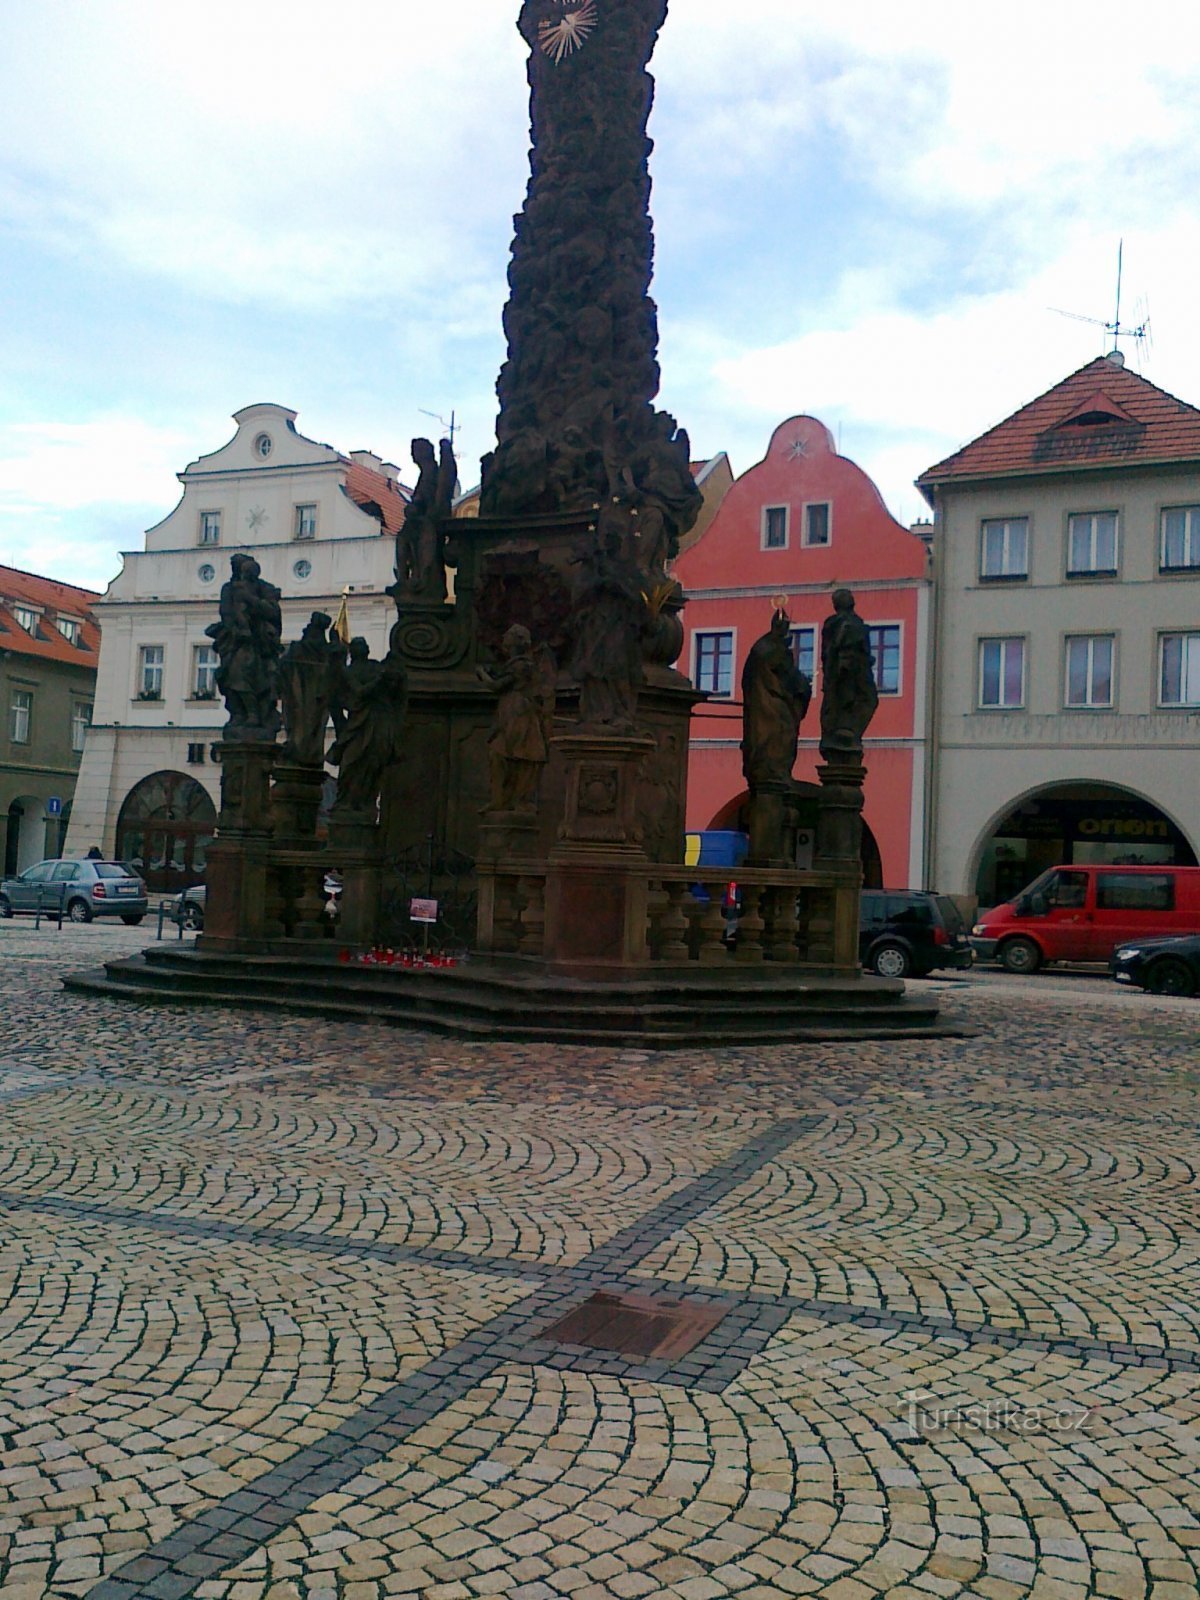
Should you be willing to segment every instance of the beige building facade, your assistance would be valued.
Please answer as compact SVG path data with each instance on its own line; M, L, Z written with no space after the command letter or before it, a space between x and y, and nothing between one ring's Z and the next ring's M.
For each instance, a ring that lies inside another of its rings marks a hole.
M1200 835L1200 413L1107 357L1085 367L917 480L934 511L935 665L931 691L932 752L928 850L931 887L991 905L1014 894L1046 867L1062 863L1195 863Z
M296 638L313 609L335 615L345 594L352 633L366 637L376 658L384 653L396 609L385 591L394 578L395 540L408 500L396 467L365 451L346 456L297 432L295 411L260 403L235 413L236 432L226 445L194 461L178 475L184 492L175 509L145 533L143 549L122 554L122 569L93 609L103 631L94 704L67 837L67 854L98 845L105 855L134 861L155 889L168 890L201 880L219 798L219 770L211 762L210 747L226 720L215 683L216 658L205 630L218 616L219 595L234 553L250 553L281 592L285 639Z

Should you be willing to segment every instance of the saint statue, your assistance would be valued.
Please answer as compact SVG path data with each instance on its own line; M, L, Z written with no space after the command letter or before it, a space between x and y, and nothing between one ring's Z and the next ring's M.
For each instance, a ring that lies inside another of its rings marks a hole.
M214 680L225 701L229 719L223 737L232 740L273 742L282 724L277 704L279 691L278 674L282 629L279 589L263 580L258 562L248 555L239 553L231 556L231 575L220 591L220 620L204 630L213 641L220 662Z
M535 652L528 627L514 623L503 636L501 665L495 669L478 667L479 678L498 694L495 725L489 739L490 811L535 811L540 775L549 757L549 742L553 727L556 670L552 654L546 646Z
M285 761L311 767L323 767L325 758L325 739L332 701L337 690L337 678L344 653L342 646L326 638L332 619L325 613L313 611L300 639L289 643L282 655L279 671L285 741L282 754Z
M820 752L825 759L844 763L862 758L862 738L877 709L879 699L868 627L857 613L851 590L838 588L832 596L834 612L822 625L821 653L823 684Z
M584 544L574 559L584 570L568 625L572 639L571 672L580 685L579 719L584 726L628 733L634 729L638 694L644 677L642 639L650 618L637 567L623 554L621 535L604 512L593 543Z
M742 753L744 775L752 791L767 783L789 783L797 752L799 729L812 698L812 685L808 677L796 666L789 642L790 619L783 609L774 613L769 631L750 648L742 673L743 725Z
M451 514L457 478L457 467L450 440L442 439L436 453L431 440L418 438L411 442L412 461L418 470L417 483L407 507L404 522L397 537L395 571L398 589L409 598L445 601L447 594L443 523Z
M372 822L383 775L400 757L407 696L407 677L401 658L390 653L382 662L371 661L367 641L359 636L349 642L349 664L345 671L343 701L346 723L328 753L328 761L340 769L333 815L360 814Z

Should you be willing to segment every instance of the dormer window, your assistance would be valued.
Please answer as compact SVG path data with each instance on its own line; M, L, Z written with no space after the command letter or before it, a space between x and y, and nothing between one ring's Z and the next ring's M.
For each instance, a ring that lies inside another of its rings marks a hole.
M27 632L36 636L39 617L39 613L35 610L22 606L12 606L12 613L19 626Z
M56 619L56 626L59 632L66 641L72 644L78 644L80 633L80 624L76 619L60 616Z

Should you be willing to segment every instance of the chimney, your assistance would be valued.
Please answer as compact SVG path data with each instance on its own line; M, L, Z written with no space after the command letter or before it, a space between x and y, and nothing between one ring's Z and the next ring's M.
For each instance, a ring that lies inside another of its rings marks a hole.
M350 460L357 465L382 474L384 470L384 463L381 458L369 451L363 450L350 451Z

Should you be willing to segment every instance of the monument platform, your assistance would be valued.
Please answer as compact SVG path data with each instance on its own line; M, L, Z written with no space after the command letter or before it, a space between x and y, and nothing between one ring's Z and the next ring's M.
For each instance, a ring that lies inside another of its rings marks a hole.
M939 1021L936 1003L907 995L902 982L801 970L751 971L730 962L727 968L657 968L640 978L611 981L548 975L539 964L518 957L473 959L458 967L429 970L354 966L310 945L264 954L213 953L196 947L154 947L135 957L109 961L102 970L72 974L63 981L71 991L131 1000L248 1007L429 1030L437 1033L511 1041L643 1046L654 1048L952 1036L961 1031Z

